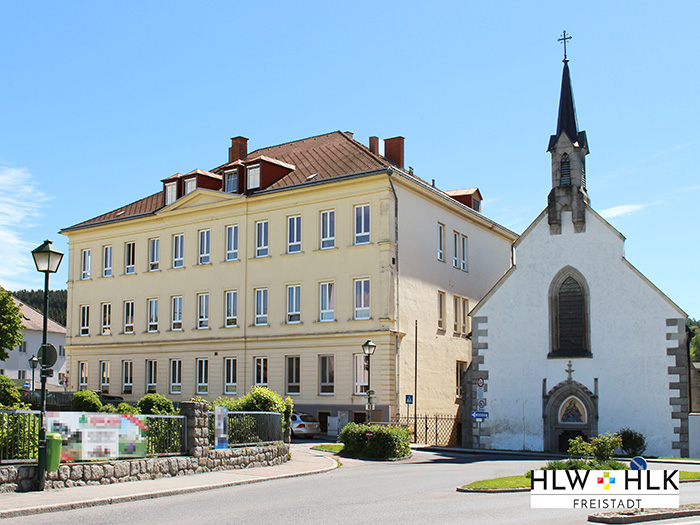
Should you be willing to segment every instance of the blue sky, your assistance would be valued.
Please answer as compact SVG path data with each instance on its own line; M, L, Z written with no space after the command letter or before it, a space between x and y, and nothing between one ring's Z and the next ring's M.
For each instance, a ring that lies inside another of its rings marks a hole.
M697 30L700 2L682 2L413 2L65 2L0 2L0 285L12 290L43 286L28 253L47 237L67 254L67 241L58 230L159 191L160 180L174 173L215 167L226 160L230 136L249 136L249 150L337 130L350 131L366 145L369 135L406 137L406 164L444 190L478 186L485 199L483 213L519 233L544 209L551 182L547 140L555 130L562 65L562 46L556 41L564 29L573 36L568 49L580 130L587 130L591 152L587 160L587 182L592 205L627 237L626 257L692 317L700 317L697 270L700 253L696 236L700 145L697 138L700 35ZM67 259L50 284L63 289L67 277Z

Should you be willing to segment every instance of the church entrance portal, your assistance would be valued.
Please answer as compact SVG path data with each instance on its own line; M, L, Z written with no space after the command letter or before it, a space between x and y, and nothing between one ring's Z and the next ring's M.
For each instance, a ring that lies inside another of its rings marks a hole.
M558 440L558 452L563 453L567 453L569 446L569 440L574 439L579 436L581 436L587 440L588 436L583 432L579 430L564 430L559 433Z

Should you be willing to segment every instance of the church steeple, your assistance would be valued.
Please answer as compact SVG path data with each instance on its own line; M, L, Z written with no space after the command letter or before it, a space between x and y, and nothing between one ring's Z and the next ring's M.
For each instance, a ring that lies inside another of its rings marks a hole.
M586 132L578 130L577 119L569 68L565 50L556 134L550 137L548 149L552 157L552 188L548 200L548 207L550 230L552 234L561 234L561 211L571 210L575 233L585 231L585 205L590 203L586 189L585 166L585 156L589 153ZM563 41L570 39L564 31Z

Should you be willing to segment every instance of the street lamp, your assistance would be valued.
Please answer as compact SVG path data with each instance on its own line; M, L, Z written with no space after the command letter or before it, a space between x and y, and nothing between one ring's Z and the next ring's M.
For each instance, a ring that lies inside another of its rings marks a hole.
M29 360L29 364L32 370L32 392L36 391L35 390L35 371L39 363L39 361L36 356L32 356Z
M362 345L362 349L365 356L367 356L367 382L368 386L367 399L367 422L371 424L371 411L373 407L373 399L372 395L375 393L371 390L370 383L370 358L374 353L376 349L376 344L371 341L372 340L368 340Z
M56 273L63 257L63 253L54 250L51 241L45 240L43 244L33 250L32 254L37 270L45 275L44 284L43 333L42 338L41 365L40 377L41 385L40 421L39 438L37 483L38 490L44 490L46 466L47 461L45 417L46 407L46 394L47 360L48 356L47 345L48 310L49 273Z

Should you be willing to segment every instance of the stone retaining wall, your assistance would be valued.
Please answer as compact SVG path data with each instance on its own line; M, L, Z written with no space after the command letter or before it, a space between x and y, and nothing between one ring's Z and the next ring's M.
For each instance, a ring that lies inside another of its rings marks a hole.
M206 457L183 456L62 464L56 472L47 472L45 489L57 489L78 486L108 484L186 475L206 472L241 468L277 465L288 461L290 446L285 443L263 446L213 450L209 450ZM37 467L33 465L0 466L0 492L22 492L31 490Z

